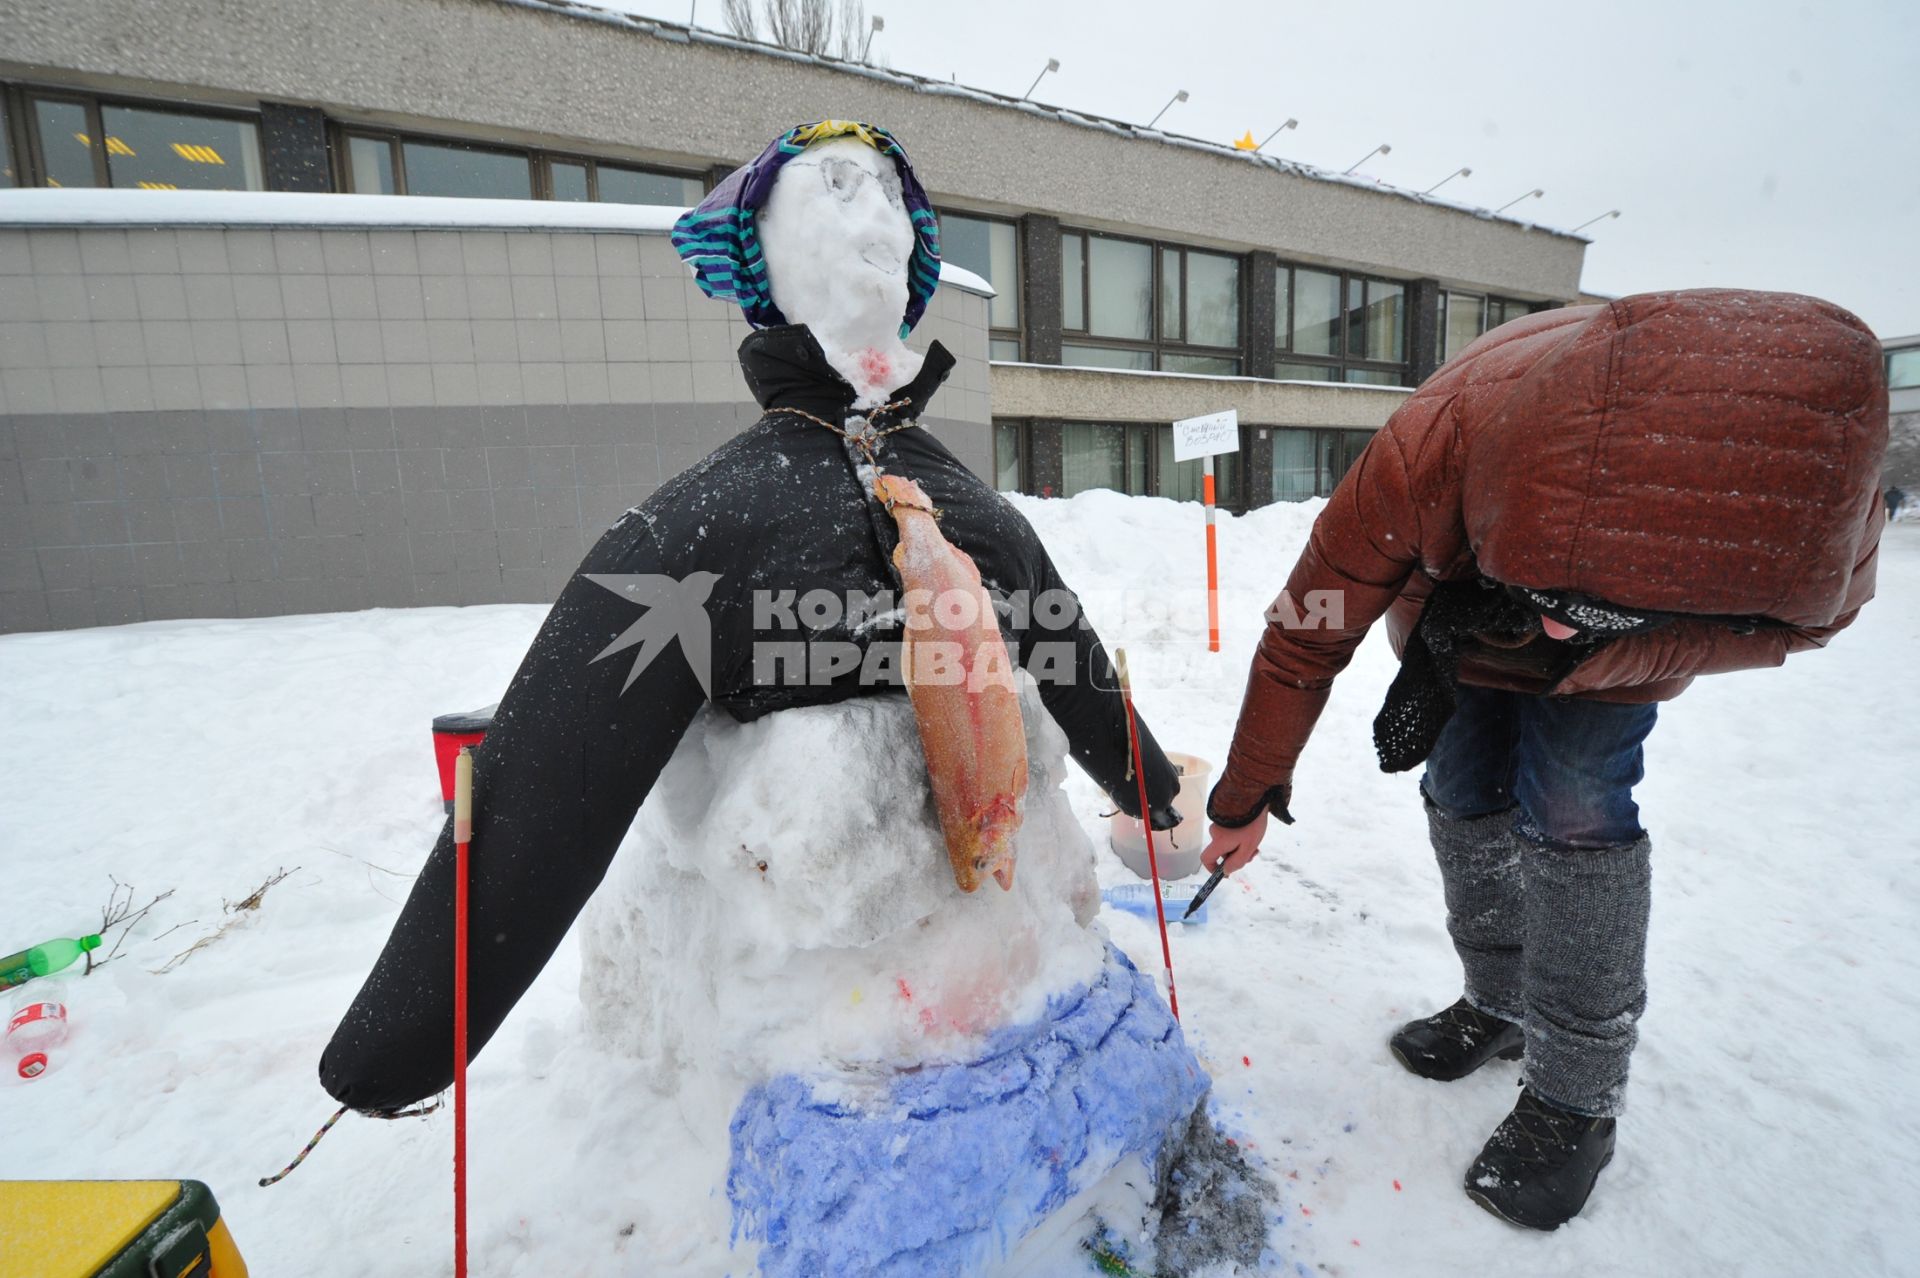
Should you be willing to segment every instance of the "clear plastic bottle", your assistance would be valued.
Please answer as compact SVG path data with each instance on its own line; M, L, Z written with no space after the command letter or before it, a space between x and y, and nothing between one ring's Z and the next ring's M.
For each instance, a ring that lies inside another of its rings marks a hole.
M50 981L35 985L32 993L23 992L15 998L13 1009L7 1021L4 1041L7 1056L15 1062L15 1071L21 1079L33 1079L45 1072L50 1063L48 1053L64 1042L69 1028L64 981Z

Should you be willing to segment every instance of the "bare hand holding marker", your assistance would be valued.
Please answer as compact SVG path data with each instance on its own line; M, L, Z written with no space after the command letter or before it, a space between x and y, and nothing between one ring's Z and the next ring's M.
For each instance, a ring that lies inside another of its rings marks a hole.
M1201 855L1202 865L1211 871L1221 868L1229 875L1238 872L1257 854L1269 822L1268 814L1264 810L1255 819L1246 825L1238 827L1225 826L1215 823L1209 826L1209 840Z

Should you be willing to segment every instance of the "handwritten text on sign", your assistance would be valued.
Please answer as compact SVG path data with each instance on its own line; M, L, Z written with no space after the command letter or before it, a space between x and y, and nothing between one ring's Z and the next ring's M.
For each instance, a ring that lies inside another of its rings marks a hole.
M1172 422L1174 437L1174 458L1176 462L1187 461L1210 455L1240 451L1237 409Z

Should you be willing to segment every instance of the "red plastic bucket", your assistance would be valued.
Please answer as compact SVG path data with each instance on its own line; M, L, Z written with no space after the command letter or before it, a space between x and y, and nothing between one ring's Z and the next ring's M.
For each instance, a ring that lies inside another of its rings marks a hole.
M437 716L433 721L432 729L435 755L443 801L447 812L453 807L455 761L462 747L476 746L483 740L497 707L497 703L475 711Z

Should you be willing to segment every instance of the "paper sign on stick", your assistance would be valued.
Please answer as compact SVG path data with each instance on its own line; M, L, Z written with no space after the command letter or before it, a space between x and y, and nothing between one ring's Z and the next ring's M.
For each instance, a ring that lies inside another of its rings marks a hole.
M1196 459L1204 456L1239 451L1237 409L1172 422L1174 437L1174 461L1181 462Z

